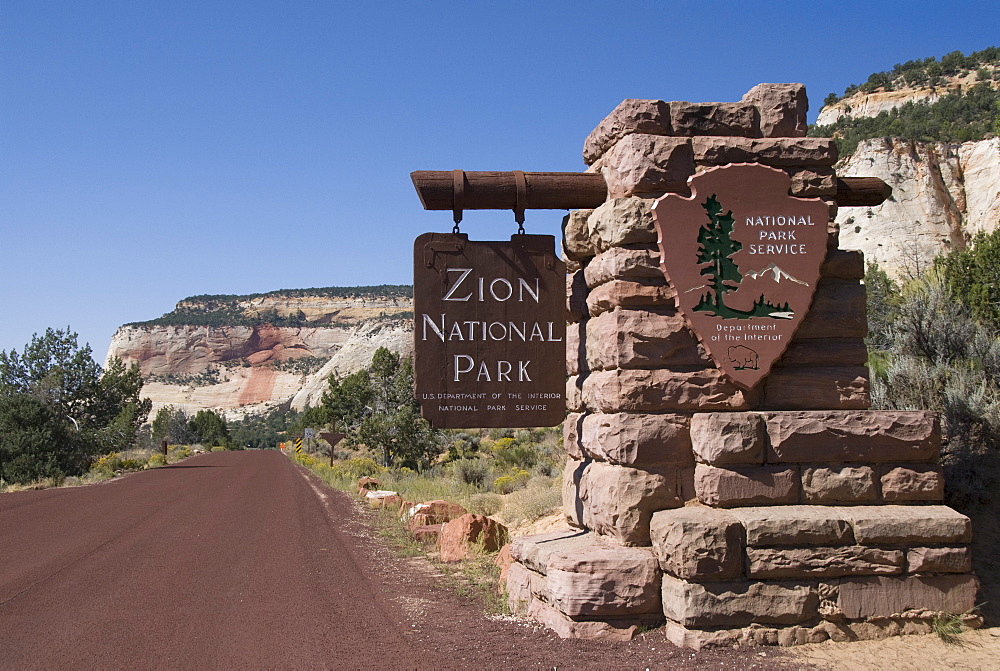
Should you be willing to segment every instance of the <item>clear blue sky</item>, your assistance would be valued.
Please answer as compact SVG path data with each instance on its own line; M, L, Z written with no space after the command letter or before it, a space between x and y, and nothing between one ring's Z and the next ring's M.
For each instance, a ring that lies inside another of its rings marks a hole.
M101 361L119 324L157 317L189 294L262 292L282 288L412 282L412 240L423 231L451 229L450 212L423 212L407 175L415 169L580 171L582 140L624 98L733 102L758 82L803 82L810 93L812 121L825 95L906 60L961 50L966 53L1000 43L1000 2L724 2L712 1L358 2L84 1L2 0L0 13L0 349L22 348L34 332L70 325ZM469 213L462 229L476 239L504 239L515 230L510 213ZM527 231L559 235L560 211L528 212Z

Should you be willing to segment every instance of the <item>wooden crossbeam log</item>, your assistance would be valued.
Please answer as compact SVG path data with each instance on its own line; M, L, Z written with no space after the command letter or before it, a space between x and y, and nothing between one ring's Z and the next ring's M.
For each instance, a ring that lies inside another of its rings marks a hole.
M607 187L603 176L597 173L549 172L525 172L526 196L524 203L517 203L517 186L514 171L471 171L464 173L464 191L461 198L463 210L512 210L519 205L525 209L588 209L600 206L607 199ZM452 210L455 205L454 194L455 184L453 171L421 171L411 172L411 179L425 210ZM891 187L878 177L842 177L837 179L837 191L835 199L839 207L873 206L883 203L891 194Z

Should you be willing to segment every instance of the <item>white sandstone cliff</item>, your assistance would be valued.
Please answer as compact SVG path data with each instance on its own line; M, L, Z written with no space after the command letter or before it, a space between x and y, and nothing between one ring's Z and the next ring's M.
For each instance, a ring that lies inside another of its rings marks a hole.
M864 252L866 260L876 262L891 275L898 277L912 277L928 267L935 256L952 249L964 249L977 232L993 232L1000 224L1000 139L996 138L960 144L930 143L888 138L863 141L852 156L846 158L838 168L839 176L878 176L893 188L892 198L881 205L869 208L860 207L842 208L836 217L840 228L840 247L847 249L858 249Z

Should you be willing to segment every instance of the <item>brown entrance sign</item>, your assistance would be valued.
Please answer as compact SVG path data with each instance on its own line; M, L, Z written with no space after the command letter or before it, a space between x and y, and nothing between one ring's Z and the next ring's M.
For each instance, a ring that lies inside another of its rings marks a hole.
M435 428L528 427L555 426L565 417L565 266L555 254L554 236L514 235L509 242L470 241L466 235L429 233L419 236L414 243L415 391L424 416Z
M678 308L720 369L737 385L749 389L759 383L786 349L795 331L809 309L826 252L828 208L820 199L789 197L790 177L783 171L757 164L734 164L707 170L690 178L691 198L667 193L652 208L658 233L662 270L676 291Z

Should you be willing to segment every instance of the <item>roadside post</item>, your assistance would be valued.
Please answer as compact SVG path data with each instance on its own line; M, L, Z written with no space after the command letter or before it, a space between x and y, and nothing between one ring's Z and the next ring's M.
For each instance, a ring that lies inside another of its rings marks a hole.
M319 433L320 438L326 441L330 446L330 465L332 468L334 461L334 453L336 444L340 442L346 435L342 433L336 432L336 425L335 422L332 426L333 431L329 432L323 432Z

